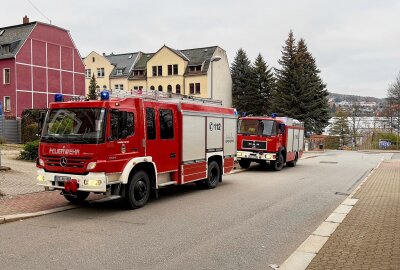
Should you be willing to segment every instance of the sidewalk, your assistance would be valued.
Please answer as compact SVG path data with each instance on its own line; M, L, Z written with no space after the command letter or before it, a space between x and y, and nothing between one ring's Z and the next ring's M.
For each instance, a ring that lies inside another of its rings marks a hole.
M358 201L343 221L311 262L307 268L309 270L355 269L375 269L379 270L390 269L400 269L400 160L384 161L374 172L355 194L353 198L358 199Z

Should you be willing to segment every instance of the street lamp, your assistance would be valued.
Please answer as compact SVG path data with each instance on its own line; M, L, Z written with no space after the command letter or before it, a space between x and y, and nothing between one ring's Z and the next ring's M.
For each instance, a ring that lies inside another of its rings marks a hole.
M213 99L213 62L216 62L222 59L221 58L220 56L215 56L210 59L211 71L211 92L210 90L211 94L211 99Z

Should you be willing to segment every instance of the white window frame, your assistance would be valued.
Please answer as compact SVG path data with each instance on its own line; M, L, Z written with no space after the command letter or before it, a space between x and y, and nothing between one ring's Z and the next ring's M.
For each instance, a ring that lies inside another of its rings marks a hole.
M122 84L115 84L114 86L115 90L124 90L124 85Z
M91 78L91 69L85 69L85 77L87 78Z
M116 75L123 75L123 70L121 69L117 69L116 71Z
M10 68L4 68L3 71L3 84L5 85L9 85L11 81L11 73ZM8 82L6 82L6 70L8 70Z
M97 68L97 77L104 77L105 75L105 73L104 68Z
M11 97L9 96L4 96L3 102L4 106L3 105L4 112L10 112L11 110ZM7 101L8 99L8 105L7 103L6 99Z

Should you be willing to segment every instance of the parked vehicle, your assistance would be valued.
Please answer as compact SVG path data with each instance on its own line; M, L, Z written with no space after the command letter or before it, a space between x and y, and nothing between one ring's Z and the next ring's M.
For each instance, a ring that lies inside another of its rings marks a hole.
M55 96L55 102L51 103L44 121L39 149L38 168L38 184L53 190L60 190L67 200L76 203L84 201L91 192L122 196L131 209L144 206L148 200L151 189L157 194L159 188L170 185L180 185L193 182L205 188L215 188L222 179L222 174L232 172L236 150L236 140L237 118L234 108L223 108L220 104L208 99L192 98L174 98L162 97L158 92L143 92L132 97L120 98L110 98L108 92L101 92L101 100L93 101L64 101L61 94Z
M252 162L256 162L260 164L270 164L274 171L278 171L282 169L285 164L290 167L295 167L298 160L302 155L304 148L304 124L301 122L292 118L284 117L277 117L274 115L271 117L244 117L239 119L238 127L237 154L237 159L241 168L248 168Z

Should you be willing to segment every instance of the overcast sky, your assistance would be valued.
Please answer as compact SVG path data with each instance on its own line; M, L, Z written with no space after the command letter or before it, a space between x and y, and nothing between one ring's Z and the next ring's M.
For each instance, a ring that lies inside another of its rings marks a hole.
M278 67L277 61L281 56L281 50L288 33L291 28L296 38L304 38L321 71L321 75L330 92L379 97L385 97L388 86L400 71L400 0L338 0L334 1L322 0L299 1L295 0L236 0L232 1L208 0L199 1L181 0L154 0L150 1L122 0L105 1L73 0L64 1L44 0L14 0L2 6L0 26L8 26L22 23L22 17L27 14L31 21L49 22L29 2L33 3L55 25L68 29L83 57L93 51L109 53L122 53L140 51L155 52L164 44L176 49L185 49L218 45L227 51L229 62L232 62L238 49L243 47L252 62L260 52L270 66Z

